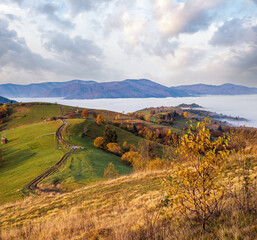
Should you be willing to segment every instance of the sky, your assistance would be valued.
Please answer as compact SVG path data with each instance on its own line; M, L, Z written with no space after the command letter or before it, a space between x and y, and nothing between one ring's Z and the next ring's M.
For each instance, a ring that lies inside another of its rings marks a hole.
M0 0L0 83L9 83L24 84L49 81L66 81L74 79L93 80L100 82L146 78L167 86L202 83L207 84L216 84L231 83L249 86L257 87L257 0L61 0Z

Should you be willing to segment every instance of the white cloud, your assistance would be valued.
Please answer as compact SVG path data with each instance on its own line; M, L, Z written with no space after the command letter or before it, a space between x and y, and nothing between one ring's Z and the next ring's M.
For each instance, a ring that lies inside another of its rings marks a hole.
M257 7L254 0L243 1L239 0L148 0L102 0L98 1L72 0L37 1L21 0L2 0L0 4L0 17L6 22L7 26L2 26L0 53L0 65L1 71L0 82L15 81L18 77L24 81L61 80L68 80L74 78L90 79L102 81L111 80L122 80L126 78L148 78L166 85L190 84L198 82L211 83L235 82L256 85L256 43Z
M194 33L198 31L207 29L210 24L213 17L213 13L209 11L218 6L222 1L220 0L189 0L181 2L174 0L154 0L154 9L161 34L166 37L171 37L176 36L182 33Z

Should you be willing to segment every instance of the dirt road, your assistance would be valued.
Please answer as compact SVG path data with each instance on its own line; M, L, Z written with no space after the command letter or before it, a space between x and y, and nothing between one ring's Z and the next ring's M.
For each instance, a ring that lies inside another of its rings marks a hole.
M37 177L29 183L27 184L25 188L30 190L34 190L39 189L38 184L51 174L57 171L59 167L63 164L72 153L72 150L76 147L77 150L83 149L83 148L79 146L70 146L69 148L69 152L65 154L64 155L56 164ZM67 123L64 119L63 121L63 124L60 126L56 132L56 136L59 142L60 141L62 143L66 142L66 141L63 136L62 132Z

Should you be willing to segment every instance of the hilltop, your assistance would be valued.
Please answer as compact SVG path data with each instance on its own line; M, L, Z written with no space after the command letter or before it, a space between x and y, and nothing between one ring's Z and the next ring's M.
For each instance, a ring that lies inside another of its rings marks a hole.
M0 85L0 94L6 97L61 97L67 99L90 99L113 98L148 98L153 97L157 98L174 97L202 96L205 95L230 95L253 94L257 94L257 88L253 88L231 84L225 84L217 86L215 85L198 84L192 85L185 85L174 87L168 87L147 79L127 79L122 81L104 82L100 83L93 81L74 80L65 82L53 82L37 83L25 85L11 84L4 84Z
M7 98L3 97L0 96L0 104L7 103L17 103L17 101L11 100Z

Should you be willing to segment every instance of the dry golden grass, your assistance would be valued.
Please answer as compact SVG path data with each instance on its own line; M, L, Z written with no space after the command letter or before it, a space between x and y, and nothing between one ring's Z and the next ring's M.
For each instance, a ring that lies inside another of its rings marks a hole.
M1 230L0 239L84 239L112 239L116 240L139 239L254 239L257 237L256 212L246 213L244 211L237 202L238 195L228 194L224 200L219 214L210 221L209 231L202 233L199 225L197 225L193 218L189 220L179 215L177 219L168 219L166 215L161 215L158 206L163 196L161 183L163 178L167 175L167 171L157 171L153 172L142 172L119 178L100 182L69 193L59 194L50 194L42 193L38 196L32 196L18 202L6 204L0 207L0 222Z

